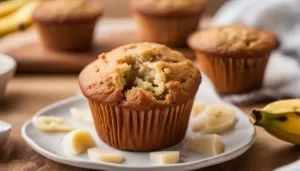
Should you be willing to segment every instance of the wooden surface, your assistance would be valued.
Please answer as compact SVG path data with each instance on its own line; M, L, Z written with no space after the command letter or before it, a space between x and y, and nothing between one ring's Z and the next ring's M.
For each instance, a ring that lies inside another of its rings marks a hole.
M13 79L9 84L7 93L6 100L0 103L0 119L9 122L13 125L12 133L6 147L2 150L0 150L0 171L82 171L87 170L72 167L54 162L45 158L34 151L21 139L21 128L24 122L32 117L32 115L40 109L58 100L75 95L78 88L76 75L60 75L62 76L38 75L33 76L21 75ZM245 153L239 157L225 163L203 169L200 171L270 171L278 167L294 161L298 159L300 154L300 149L288 143L283 142L273 137L260 128L257 128L257 138L253 146ZM252 107L262 107L264 104L257 105L245 106L241 108L247 113Z
M63 52L51 50L46 48L38 41L31 43L25 45L12 50L7 52L7 54L13 57L17 61L18 67L18 72L23 73L78 73L88 64L95 60L99 54L110 51L112 49L123 45L132 43L139 42L138 33L132 30L132 31L121 32L105 35L99 35L94 42L94 46L89 50L82 52ZM186 47L186 48L175 49L182 52L186 57L190 59L194 58L194 54L193 51Z

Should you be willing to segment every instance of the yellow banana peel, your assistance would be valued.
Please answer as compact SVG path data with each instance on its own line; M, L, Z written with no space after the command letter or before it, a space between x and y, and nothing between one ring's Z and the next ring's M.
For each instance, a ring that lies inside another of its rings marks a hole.
M29 1L31 0L8 0L10 1L6 1L0 2L0 17L2 17L13 13L19 9Z
M255 125L263 127L266 131L278 138L285 141L290 142L294 144L300 145L300 99L292 99L290 100L283 100L274 102L269 104L262 109L252 109L251 114L250 121Z
M9 33L14 32L19 30L23 30L32 24L32 20L31 18L33 10L42 2L39 0L31 0L18 10L14 13L10 15L0 18L0 37L1 37Z

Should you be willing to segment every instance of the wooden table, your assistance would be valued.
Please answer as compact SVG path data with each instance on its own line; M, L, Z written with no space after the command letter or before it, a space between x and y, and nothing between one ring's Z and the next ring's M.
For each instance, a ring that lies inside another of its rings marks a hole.
M13 126L12 132L9 140L6 146L3 150L0 150L0 171L71 171L82 171L87 169L76 168L51 161L40 155L30 148L23 140L21 136L21 128L24 122L32 117L33 114L45 106L55 102L55 101L75 95L78 88L76 75L62 75L58 76L52 75L21 75L13 79L8 86L6 100L0 103L0 119L11 123ZM251 148L245 153L239 157L225 163L203 169L203 171L268 171L297 160L300 155L300 149L290 144L279 140L273 137L260 128L256 128L257 132L257 139ZM247 113L251 108L264 106L264 104L256 104L258 105L244 106L240 107Z

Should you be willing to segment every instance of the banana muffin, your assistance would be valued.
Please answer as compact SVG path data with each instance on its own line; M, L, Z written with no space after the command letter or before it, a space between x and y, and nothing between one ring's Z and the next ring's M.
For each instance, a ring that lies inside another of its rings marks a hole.
M204 4L202 0L138 0L131 0L130 6L133 16L137 22L141 39L144 41L155 42L167 45L168 46L175 47L186 46L186 41L189 35L190 34L197 30L198 24L201 16L204 10Z
M33 13L33 20L42 42L45 46L51 49L64 50L79 50L86 49L90 47L92 43L95 24L97 20L102 14L102 5L96 0L52 0L43 2Z
M201 71L205 72L214 84L218 92L222 94L243 93L256 89L261 87L265 70L270 54L278 46L278 41L274 34L241 25L230 25L227 26L211 28L200 31L191 36L188 42L190 47L195 50L199 66Z
M133 151L148 151L161 149L175 144L181 141L185 136L186 131L193 102L201 80L201 76L199 70L194 66L192 62L186 59L182 54L163 45L151 43L139 43L122 46L115 49L110 52L99 55L99 59L85 67L80 74L79 79L80 87L83 93L87 98L90 106L98 135L104 142L118 149Z

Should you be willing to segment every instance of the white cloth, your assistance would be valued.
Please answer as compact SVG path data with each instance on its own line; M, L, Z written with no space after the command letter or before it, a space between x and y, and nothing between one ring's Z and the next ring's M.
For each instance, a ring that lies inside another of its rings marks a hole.
M295 98L300 97L300 16L300 0L231 0L222 6L213 19L212 24L215 25L225 25L234 23L238 23L260 28L270 31L275 32L279 37L281 44L280 48L272 54L266 70L263 86L263 88L246 94L225 96L223 98L227 101L238 104L242 104L253 103L269 99Z

